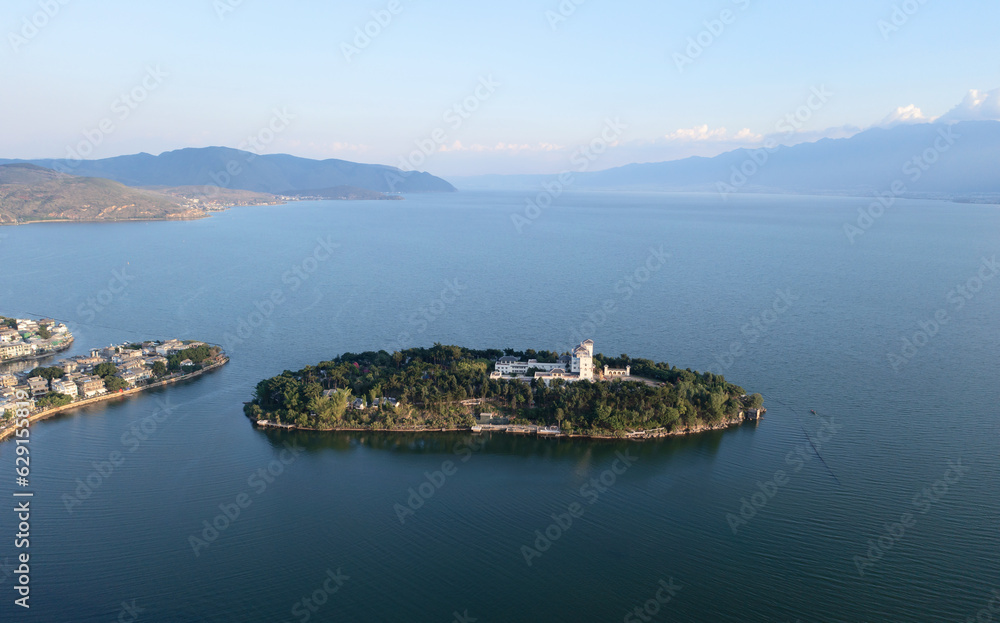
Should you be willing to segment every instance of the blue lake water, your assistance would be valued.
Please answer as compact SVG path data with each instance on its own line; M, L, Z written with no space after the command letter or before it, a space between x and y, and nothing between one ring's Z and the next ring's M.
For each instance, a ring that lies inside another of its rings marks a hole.
M68 321L77 337L72 354L122 340L194 338L225 345L233 360L227 367L196 381L70 413L32 426L31 613L14 606L14 578L0 569L0 620L112 621L134 600L140 621L452 621L459 614L485 621L620 621L638 606L654 621L963 621L985 608L1000 583L1000 383L1000 280L988 263L1000 246L1000 211L996 207L902 200L851 241L844 229L870 201L848 198L586 193L566 194L519 229L511 219L526 208L523 193L465 193L411 197L401 202L305 202L284 206L237 208L201 221L106 224L45 224L0 229L0 315L44 315ZM566 349L585 336L595 340L597 352L632 355L717 373L766 397L769 412L760 426L637 444L492 436L480 448L472 435L298 434L256 431L241 413L257 380L349 352L429 345ZM13 443L0 443L0 494L14 507ZM13 558L14 512L0 512L0 563ZM402 524L396 510L430 478L434 494ZM116 453L124 459L89 494L79 486ZM632 463L601 491L588 484L621 463L620 452ZM204 538L206 520L225 527L195 554L190 537ZM549 527L575 503L583 510L566 529ZM662 580L679 587L666 605L655 600ZM240 501L245 503L234 520L218 517ZM526 565L523 545L540 552ZM553 542L536 541L548 529Z

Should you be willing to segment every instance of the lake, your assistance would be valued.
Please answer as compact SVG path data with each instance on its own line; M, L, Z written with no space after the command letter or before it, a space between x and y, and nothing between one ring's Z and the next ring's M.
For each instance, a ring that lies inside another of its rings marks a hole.
M221 343L233 359L229 366L194 381L76 411L32 425L31 613L14 606L14 576L0 566L0 619L41 621L457 621L964 621L986 608L1000 583L1000 382L1000 280L992 263L1000 246L1000 212L993 206L901 200L851 236L845 230L872 201L859 198L631 193L567 193L539 212L527 213L524 193L467 192L387 202L304 202L283 206L236 208L200 221L36 225L0 228L0 315L52 317L69 323L77 338L70 355L128 340L179 338ZM241 412L258 380L345 353L453 343L474 348L565 349L592 337L597 352L632 355L717 374L765 396L768 413L760 424L684 438L635 443L459 434L309 434L255 430ZM0 444L0 491L14 507L13 443ZM0 513L0 564L13 560L14 512Z

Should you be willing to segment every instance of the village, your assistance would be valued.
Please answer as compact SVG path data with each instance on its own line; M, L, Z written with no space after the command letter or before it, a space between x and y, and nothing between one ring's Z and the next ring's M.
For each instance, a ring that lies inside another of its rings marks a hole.
M227 362L219 347L212 347L202 342L171 339L166 341L122 344L93 349L87 354L61 360L49 367L38 367L27 373L0 373L0 415L5 419L10 418L16 408L26 408L31 412L57 407L144 387L153 383L179 378L207 367Z
M66 350L72 345L74 338L66 326L51 319L37 320L8 318L0 316L0 363L37 359Z

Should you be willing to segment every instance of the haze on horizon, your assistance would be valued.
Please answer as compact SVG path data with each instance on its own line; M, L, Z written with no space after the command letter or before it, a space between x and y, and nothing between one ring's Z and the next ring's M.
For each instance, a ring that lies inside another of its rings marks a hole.
M335 5L314 0L279 6L251 0L181 0L171 3L81 3L70 0L13 0L5 5L1 51L6 89L0 104L5 139L0 158L62 158L75 153L89 158L217 145L314 158L332 158L416 168L446 177L495 173L550 173L568 169L574 150L601 135L610 119L624 128L593 169L698 155L709 156L774 137L786 144L850 135L870 127L931 120L1000 119L1000 77L994 62L1000 5L984 2L950 4L920 0L809 4L722 0L692 5L644 1L624 5L586 0L519 0L481 7L451 0L431 4L392 0ZM413 158L419 145L431 155Z

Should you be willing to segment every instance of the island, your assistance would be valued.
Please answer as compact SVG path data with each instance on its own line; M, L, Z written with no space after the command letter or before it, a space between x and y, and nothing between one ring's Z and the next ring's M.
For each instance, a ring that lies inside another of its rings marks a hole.
M50 319L35 320L11 318L0 316L0 363L5 363L37 360L69 349L75 338L65 325Z
M252 400L244 404L244 414L258 427L321 431L349 430L382 431L494 431L555 436L645 439L713 430L756 421L765 413L761 394L751 394L711 372L700 373L626 355L611 357L593 353L593 340L586 340L571 352L560 354L550 351L479 350L436 344L431 348L415 348L394 352L347 353L296 372L287 371L258 383Z
M120 344L91 350L89 354L66 359L48 367L38 366L26 374L0 373L0 442L15 433L18 419L39 420L71 408L129 395L196 377L225 365L229 360L220 347L201 342L170 340Z

